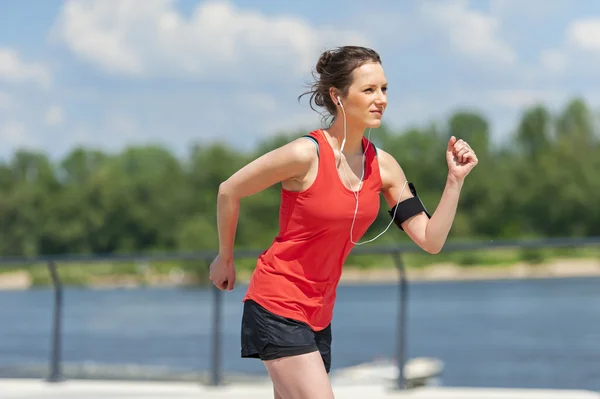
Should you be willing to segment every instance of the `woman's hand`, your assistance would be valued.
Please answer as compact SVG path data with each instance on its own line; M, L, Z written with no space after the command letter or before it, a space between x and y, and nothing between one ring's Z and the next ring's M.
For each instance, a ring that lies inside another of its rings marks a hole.
M218 255L212 263L211 262L209 277L215 286L221 290L225 290L232 291L234 287L236 278L236 272L233 260L233 258L227 259L219 255Z
M446 154L447 161L449 169L449 176L461 182L464 180L464 179L479 162L475 153L466 142L461 139L457 140L455 136L452 136L449 141Z

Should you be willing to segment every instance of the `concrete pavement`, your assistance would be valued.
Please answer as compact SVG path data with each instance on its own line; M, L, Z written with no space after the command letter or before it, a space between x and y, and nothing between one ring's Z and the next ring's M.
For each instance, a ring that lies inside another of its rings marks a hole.
M29 379L0 379L0 399L150 399L168 398L173 399L269 399L273 397L271 384L239 384L223 387L214 388L192 383L168 382L149 382L70 380L56 384L51 384L41 380ZM566 390L500 389L475 388L430 387L403 392L392 391L381 385L334 385L335 399L390 399L394 398L429 399L600 399L600 394L588 391Z

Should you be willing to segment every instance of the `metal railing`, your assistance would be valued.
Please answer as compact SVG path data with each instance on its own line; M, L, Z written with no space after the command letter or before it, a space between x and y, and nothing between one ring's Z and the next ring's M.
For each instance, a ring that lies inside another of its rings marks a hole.
M204 261L209 265L216 255L215 251L202 252L161 254L103 255L72 255L29 257L0 257L0 267L13 266L29 266L33 264L46 264L51 278L54 292L53 316L51 331L51 347L47 382L60 382L65 380L62 370L62 329L63 287L57 267L59 264L80 263L125 262L129 261L146 262L171 261ZM423 252L420 248L412 244L384 247L358 247L353 250L352 255L391 255L399 274L399 288L400 300L397 317L396 350L396 360L398 371L396 387L400 389L407 389L404 373L404 367L406 363L406 317L408 305L408 282L402 254ZM504 249L525 249L570 248L600 246L600 237L589 237L587 238L556 238L524 241L520 240L485 241L458 243L446 243L443 253L462 251ZM213 286L213 313L210 372L210 384L216 386L223 384L221 353L221 333L222 291ZM241 250L235 252L235 259L256 258L263 250Z

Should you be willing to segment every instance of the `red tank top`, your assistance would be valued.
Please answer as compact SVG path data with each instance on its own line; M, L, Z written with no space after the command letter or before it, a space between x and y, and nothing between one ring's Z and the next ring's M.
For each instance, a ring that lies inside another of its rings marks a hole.
M350 240L350 232L356 205L355 193L345 187L337 172L334 151L322 130L315 130L308 135L317 141L319 152L317 176L313 184L301 193L281 189L279 232L270 247L259 256L244 301L250 298L274 314L304 322L316 331L326 328L331 322L338 283L341 276L343 264L354 245ZM352 241L358 242L378 215L380 204L381 179L375 146L363 137L363 149L367 148L363 184L359 192L359 205L353 229Z

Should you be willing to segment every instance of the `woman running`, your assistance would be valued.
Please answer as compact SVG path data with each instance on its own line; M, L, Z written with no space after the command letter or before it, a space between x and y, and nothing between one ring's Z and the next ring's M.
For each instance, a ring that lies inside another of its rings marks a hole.
M387 103L387 83L379 54L370 48L347 46L323 52L316 66L317 78L310 92L311 108L315 105L324 109L333 120L328 128L315 130L262 156L243 167L220 185L218 194L217 217L219 237L219 254L210 266L210 280L221 290L233 290L236 278L233 251L241 199L281 182L281 202L279 214L279 232L270 247L259 256L245 297L241 327L241 357L261 359L273 383L275 399L331 399L333 394L328 376L331 366L331 323L337 288L345 259L379 214L381 193L389 204L390 224L394 223L425 251L434 255L442 249L454 219L464 179L478 162L475 154L466 142L452 137L447 144L446 157L449 169L445 188L435 213L428 214L395 158L375 145L364 135L366 131L380 126Z

